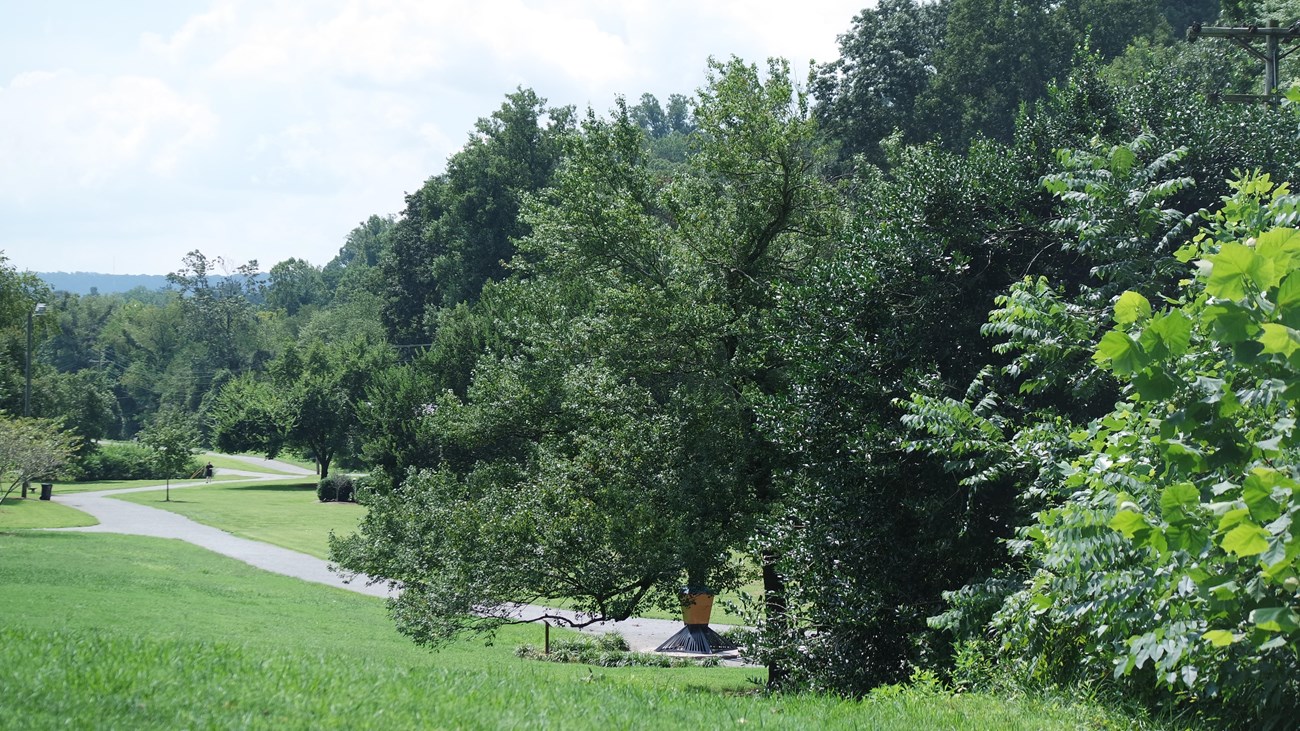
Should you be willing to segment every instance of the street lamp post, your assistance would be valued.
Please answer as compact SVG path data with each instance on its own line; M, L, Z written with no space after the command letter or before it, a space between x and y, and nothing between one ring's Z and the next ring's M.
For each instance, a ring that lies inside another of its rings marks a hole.
M46 304L37 302L27 315L26 330L26 350L24 404L23 417L30 417L31 376L32 334L33 316L43 314ZM29 488L29 482L24 480L22 487L22 497L26 499Z
M25 376L24 409L23 413L24 417L30 417L31 383L32 339L33 317L44 313L46 307L45 303L36 303L33 309L28 312L26 327L26 361Z

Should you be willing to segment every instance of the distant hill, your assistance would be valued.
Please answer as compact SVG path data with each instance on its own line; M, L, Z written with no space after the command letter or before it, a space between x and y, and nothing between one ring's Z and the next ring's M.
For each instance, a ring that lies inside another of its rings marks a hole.
M167 287L166 275L147 275L109 274L85 272L36 272L35 274L48 284L54 291L64 291L75 294L84 295L93 293L108 294L126 292L139 287L152 291Z

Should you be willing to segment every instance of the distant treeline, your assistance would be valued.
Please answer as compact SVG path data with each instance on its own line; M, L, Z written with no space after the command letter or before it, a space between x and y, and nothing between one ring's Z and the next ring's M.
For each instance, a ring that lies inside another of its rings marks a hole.
M81 295L123 293L139 287L152 291L168 286L166 275L124 274L109 274L90 272L40 272L35 273L54 290Z
M53 291L79 295L112 294L130 292L137 289L152 292L169 287L167 275L121 274L107 274L91 272L65 272L39 273L34 274L48 284ZM218 282L227 277L215 277Z

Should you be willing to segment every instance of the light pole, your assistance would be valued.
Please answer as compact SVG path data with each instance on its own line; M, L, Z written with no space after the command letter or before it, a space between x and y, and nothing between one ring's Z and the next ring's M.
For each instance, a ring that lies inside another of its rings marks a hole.
M25 385L23 414L25 418L30 416L31 376L32 334L33 316L43 314L46 306L44 303L36 303L32 309L27 313L26 332ZM26 499L29 488L29 482L24 480L22 487L22 497Z
M28 313L26 327L26 362L24 404L23 417L30 417L31 381L32 335L33 317L44 313L46 307L45 303L36 303Z

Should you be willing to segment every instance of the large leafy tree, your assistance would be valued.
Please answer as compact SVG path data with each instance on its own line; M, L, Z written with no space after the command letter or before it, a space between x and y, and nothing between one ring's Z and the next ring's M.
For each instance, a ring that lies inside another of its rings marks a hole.
M291 258L275 264L270 270L265 294L267 306L284 310L289 317L294 317L302 310L328 301L328 295L324 290L324 281L321 270L303 259Z
M560 140L572 128L572 109L550 107L531 90L521 89L509 95L499 110L478 122L466 146L449 160L446 173L431 178L420 190L408 196L406 209L390 236L391 245L381 263L386 302L384 317L392 341L400 344L428 342L431 324L425 319L437 308L475 300L485 282L505 277L504 264L514 256L514 240L528 233L518 214L525 195L547 186L561 154Z
M1052 79L1065 74L1073 52L1073 36L1061 32L1050 15L1054 4L1045 0L950 0L942 52L935 60L936 75L925 100L926 111L948 143L963 147L978 135L1005 141L1011 138L1019 105L1041 99Z
M0 474L7 481L2 498L8 498L19 486L35 480L51 477L71 459L77 448L77 437L61 429L58 422L46 419L24 418L0 418Z
M936 61L941 49L949 3L923 3L916 0L885 0L855 16L851 29L840 37L840 58L818 69L812 88L818 102L817 115L824 131L841 145L841 155L846 158L859 154L874 162L883 162L885 157L879 143L897 130L907 142L921 142L929 138L934 129L919 115L918 100L934 78Z
M27 354L26 328L29 316L37 302L51 302L49 287L32 274L19 272L7 263L7 259L0 251L0 355L0 408L10 413L21 413L24 395L25 361ZM33 320L34 344L43 343L47 334L58 330L50 317L40 317Z
M759 429L752 399L782 388L780 366L762 334L777 283L799 275L833 228L837 212L821 177L813 121L784 64L772 62L765 78L757 68L735 60L716 64L695 109L699 145L675 178L666 181L650 169L644 135L624 108L610 121L590 116L571 146L553 187L528 213L533 235L520 243L520 279L491 288L513 306L498 326L507 336L479 358L464 397L447 391L422 409L443 450L440 469L415 473L393 491L375 496L359 536L333 544L333 554L343 567L400 582L405 589L393 608L401 628L422 641L436 641L469 626L487 629L514 618L514 603L561 595L575 598L592 619L626 617L647 599L669 601L682 583L721 588L736 580L728 552L744 546L757 517L782 505L773 476L779 458ZM774 555L755 556L763 571L769 622L784 622L786 606Z
M216 446L227 451L259 451L272 458L285 448L298 449L314 459L322 477L328 476L330 465L339 454L352 451L357 412L372 374L381 371L392 362L391 351L385 346L358 341L330 347L318 340L290 347L268 366L269 379L260 379L250 374L234 379L222 388L211 409L211 426Z
M237 372L254 362L259 348L254 302L262 299L263 282L259 276L256 260L232 267L221 258L211 258L196 250L185 255L181 269L167 275L169 283L181 293L180 305L185 315L185 333L191 342L199 346L196 352L206 368L199 371L200 375L219 369Z

